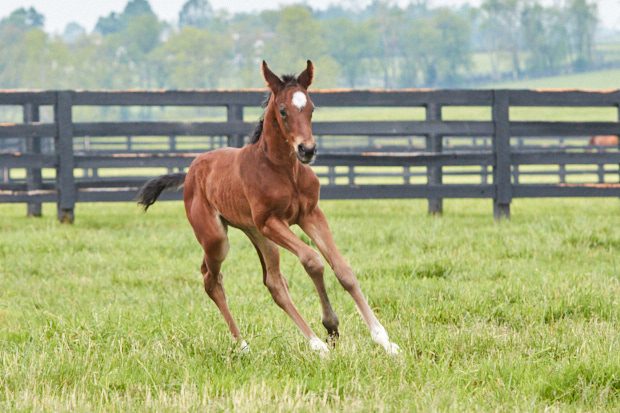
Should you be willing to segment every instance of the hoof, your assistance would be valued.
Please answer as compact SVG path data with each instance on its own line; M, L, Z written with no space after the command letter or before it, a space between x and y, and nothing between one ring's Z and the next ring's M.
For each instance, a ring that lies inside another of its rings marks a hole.
M327 339L326 341L327 345L333 349L336 345L337 340L338 342L339 335L338 331L334 331L329 334Z
M396 355L400 353L400 347L396 344L390 341L387 333L384 328L380 327L375 329L371 332L372 337L374 341L382 346L388 354L392 355Z
M327 345L317 337L313 337L309 342L310 348L313 350L318 352L321 357L326 357L329 353L329 349Z
M239 353L242 354L247 354L250 352L250 348L248 343L244 340L243 339L240 343L239 348Z
M389 355L394 355L392 356L398 355L401 353L401 349L400 348L396 343L390 342L384 347L384 348Z

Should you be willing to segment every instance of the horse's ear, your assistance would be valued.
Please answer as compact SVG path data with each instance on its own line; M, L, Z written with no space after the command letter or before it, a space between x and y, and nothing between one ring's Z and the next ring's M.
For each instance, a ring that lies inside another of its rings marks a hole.
M263 59L262 66L262 70L264 78L272 92L276 93L281 90L284 85L281 79L270 70L266 62Z
M307 90L310 85L311 85L313 78L314 70L313 63L309 60L307 60L307 66L305 70L298 76L298 83Z

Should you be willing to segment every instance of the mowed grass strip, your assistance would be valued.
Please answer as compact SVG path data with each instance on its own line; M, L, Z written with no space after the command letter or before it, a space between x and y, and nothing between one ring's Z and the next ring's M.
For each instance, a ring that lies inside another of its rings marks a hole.
M199 268L201 254L179 202L157 204L145 216L132 204L78 204L74 226L56 224L52 205L45 205L43 219L26 219L24 206L0 205L0 410L73 411L199 410L274 411L516 410L617 411L620 406L620 203L615 199L549 200L515 200L511 222L493 223L490 201L446 201L444 217L427 217L425 201L331 201L322 203L341 249L356 270L368 300L404 353L398 358L389 357L372 342L348 295L341 289L330 270L326 271L327 287L341 322L341 340L326 360L313 353L288 317L275 305L263 284L260 264L251 245L238 230L230 229L231 250L222 270L231 309L252 349L248 355L239 354L217 309L204 293ZM318 300L308 277L294 257L283 252L282 265L295 303L317 333L324 338Z

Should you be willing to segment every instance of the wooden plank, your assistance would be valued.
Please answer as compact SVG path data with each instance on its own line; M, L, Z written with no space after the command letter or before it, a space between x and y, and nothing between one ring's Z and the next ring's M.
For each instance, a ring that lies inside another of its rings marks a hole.
M171 154L166 153L144 154L139 154L105 155L75 155L75 168L129 168L152 167L187 167L199 153Z
M512 164L517 165L569 164L596 164L598 165L605 164L620 163L620 152L577 152L555 151L538 151L536 152L520 152L512 154Z
M0 123L0 139L5 138L22 138L45 137L53 137L56 129L54 124L46 123L38 123L35 122L24 124L14 123Z
M255 90L226 91L208 90L170 90L148 91L76 91L74 97L74 105L99 106L215 106L225 106L231 104L246 106L260 106L265 94L266 90L253 89Z
M54 202L57 200L57 195L56 191L37 191L34 193L29 193L26 191L22 192L18 192L0 191L0 203L31 203Z
M310 96L315 105L323 107L361 107L368 106L375 107L379 106L392 107L406 107L425 106L429 104L464 106L490 106L492 102L492 92L488 90L465 90L461 89L449 90L438 90L406 89L404 90L339 90L333 91L327 90L311 91Z
M77 195L79 202L129 202L134 201L138 191L134 188L119 188L114 190L80 190ZM183 199L183 191L177 191L175 192L163 192L158 199L158 201L181 200Z
M225 106L229 105L254 106L258 107L262 102L267 91L266 89L252 89L235 91L209 90L180 91L176 90L152 91L75 91L74 105L117 106ZM393 91L379 90L310 90L310 97L317 106L348 106L352 107L369 106L423 106L429 103L436 103L446 105L471 106L490 105L492 100L492 92L488 90L431 90L414 89Z
M513 197L529 198L546 197L620 197L620 184L562 184L550 185L522 184L513 186Z
M43 105L53 105L55 102L55 91L30 91L8 90L0 90L0 105L11 105L22 106L26 104Z
M74 176L73 130L72 117L72 92L64 91L57 94L57 101L54 110L57 130L55 137L55 148L58 159L58 164L56 174L58 197L58 219L64 223L72 223L74 219L74 207L77 200Z
M613 106L620 100L620 90L615 89L606 91L592 90L588 91L578 90L507 90L510 96L510 102L511 106L569 106L580 107Z
M396 199L437 197L446 198L486 198L493 197L494 193L494 189L492 185L454 185L444 184L439 186L423 185L365 185L347 186L343 185L321 186L321 199Z
M433 122L415 121L382 121L360 122L342 121L340 122L313 122L313 133L317 135L338 135L342 136L361 135L400 136L437 134L459 136L470 136L491 135L493 131L492 122L470 121ZM74 133L76 137L91 136L167 136L174 135L178 136L241 135L249 135L256 124L251 123L234 122L101 122L97 123L74 123Z
M343 154L333 153L319 154L314 165L319 166L442 166L450 165L457 166L477 165L484 164L489 165L493 163L493 156L488 153L471 152L473 153L452 153L432 154L422 153L400 154L371 153L359 154ZM136 167L152 167L156 166L167 167L187 167L199 153L127 153L123 154L103 155L74 155L75 168Z
M238 122L234 123L222 122L101 122L97 123L74 123L74 136L79 137L89 136L94 137L127 136L188 136L223 135L237 134L246 135L250 133L255 124Z
M576 136L609 135L620 135L620 122L511 122L510 127L511 135L515 137L539 137Z
M10 153L6 154L0 154L0 164L2 167L15 168L30 168L53 167L57 166L57 157L53 155L47 155L32 153Z
M353 186L343 185L321 186L321 199L380 199L426 198L430 195L446 198L484 198L493 196L494 188L490 185L443 185L439 186L417 185L359 185ZM136 190L132 188L112 190L79 190L78 197L79 202L108 202L131 201L135 198ZM159 200L182 200L182 191L179 192L163 192Z
M490 136L493 132L493 125L491 122L477 121L361 121L359 122L317 122L313 123L313 133L320 135L335 135L348 136L357 135L370 136L374 135L385 136L408 136L415 135L422 136L432 134L454 136Z
M493 180L496 190L494 200L494 216L496 220L510 217L510 204L512 196L511 173L511 150L510 143L511 127L509 119L509 94L505 91L494 91L494 100L492 112L495 129L493 140L493 149L495 156L495 160L493 172Z

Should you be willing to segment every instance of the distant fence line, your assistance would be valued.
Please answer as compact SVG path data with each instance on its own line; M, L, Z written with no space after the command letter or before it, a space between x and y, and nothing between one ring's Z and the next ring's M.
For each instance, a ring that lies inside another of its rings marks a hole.
M312 100L320 107L420 107L425 109L426 119L419 121L345 121L313 122L313 129L322 148L315 166L328 170L318 174L327 180L320 191L323 199L399 198L427 198L430 213L441 213L444 198L492 198L495 218L509 217L511 200L518 197L620 197L617 173L613 182L606 182L605 176L616 171L620 160L619 148L606 148L602 151L589 148L527 146L524 142L532 139L586 137L594 135L620 135L620 91L446 90L410 90L388 91L343 90L311 92ZM95 172L101 168L186 168L199 150L178 150L178 137L195 136L208 143L206 150L222 146L241 147L255 125L244 121L243 112L245 107L258 107L264 96L263 91L247 90L243 91L129 91L107 92L83 91L0 91L0 105L23 107L23 123L0 123L0 140L13 139L25 140L24 150L0 153L0 169L10 172L0 185L0 202L27 203L29 215L41 215L41 202L55 202L58 206L58 216L61 221L73 222L75 202L130 201L146 177L101 177ZM227 108L227 120L223 122L163 122L159 121L77 122L73 121L73 108L78 106L217 106ZM547 107L614 107L618 114L616 122L576 122L510 121L509 108L518 106ZM491 108L492 117L489 121L469 120L442 120L442 108L450 106L482 106ZM520 181L520 168L529 165L557 166L558 183L529 183ZM566 165L581 165L595 168L599 178L595 183L565 183ZM132 145L132 138L141 136L168 138L168 146L162 149L138 151ZM475 175L480 177L480 183L444 183L450 175L460 176ZM109 142L116 137L128 137L122 149L106 149L102 142ZM52 106L54 115L53 122L40 122L41 106ZM351 150L342 150L341 139L352 136L359 143ZM447 139L469 138L467 145L444 146ZM377 148L376 141L405 138L406 143L399 142ZM10 169L26 169L23 178L11 178ZM53 138L52 152L43 150L42 140ZM42 173L45 168L55 169L55 177L45 179ZM413 139L423 142L423 150L414 150ZM180 193L164 194L164 199L180 199ZM414 177L425 175L426 183L414 183ZM91 139L98 142L99 148L85 147ZM462 167L461 172L446 172L446 167ZM358 183L365 179L374 179L379 183ZM383 183L398 178L402 183ZM76 178L78 169L86 172ZM425 167L422 173L413 169Z

